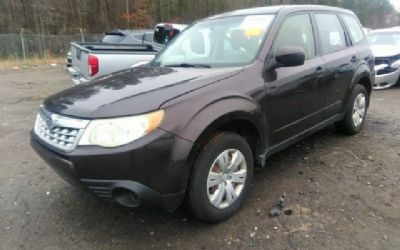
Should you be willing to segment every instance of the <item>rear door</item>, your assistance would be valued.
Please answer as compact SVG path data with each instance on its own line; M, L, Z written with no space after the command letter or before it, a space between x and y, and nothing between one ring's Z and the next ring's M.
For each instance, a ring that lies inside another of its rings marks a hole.
M327 85L327 90L324 102L325 110L324 115L324 119L327 119L341 112L343 108L345 98L350 84L355 73L357 63L360 59L356 55L354 48L350 45L350 40L345 31L344 26L336 13L329 12L329 13L318 12L313 14L318 35L318 39L320 46L320 52L325 63L326 69L324 79Z
M349 35L351 40L351 43L354 49L356 58L360 59L356 67L357 68L363 63L368 65L372 72L374 68L375 64L375 59L372 52L370 44L365 35L361 24L356 16L347 14L341 14L341 17Z
M270 132L270 144L275 145L290 139L312 127L320 122L322 118L323 100L325 94L326 88L321 80L324 70L324 63L322 59L316 52L316 43L311 18L309 13L303 13L288 16L283 22L276 37L270 53L274 55L276 50L282 46L296 46L304 49L306 56L306 60L304 65L293 67L286 67L278 68L269 73L265 78L266 82L266 118L267 116Z

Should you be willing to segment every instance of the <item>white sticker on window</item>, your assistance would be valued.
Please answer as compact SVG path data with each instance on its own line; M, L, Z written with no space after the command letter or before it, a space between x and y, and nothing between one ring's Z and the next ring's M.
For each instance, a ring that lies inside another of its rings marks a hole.
M273 18L273 16L269 15L250 15L252 16L247 16L243 21L240 26L240 29L249 30L259 30L263 30L265 31L271 22Z

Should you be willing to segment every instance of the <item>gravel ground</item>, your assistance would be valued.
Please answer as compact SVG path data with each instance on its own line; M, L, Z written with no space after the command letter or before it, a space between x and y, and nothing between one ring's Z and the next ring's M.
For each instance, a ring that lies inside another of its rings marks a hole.
M251 193L239 213L229 220L215 225L205 224L189 216L183 210L172 213L155 209L127 209L113 204L100 202L90 195L81 192L63 181L34 153L29 144L29 132L33 125L37 109L44 98L52 93L71 86L68 76L61 67L0 71L0 156L0 249L94 249L103 248L124 249L128 248L141 249L267 249L400 249L400 88L374 92L368 118L364 130L358 135L351 137L338 135L331 126L268 159L268 168L256 171ZM284 191L286 195L285 206L293 209L293 214L270 218L269 211Z

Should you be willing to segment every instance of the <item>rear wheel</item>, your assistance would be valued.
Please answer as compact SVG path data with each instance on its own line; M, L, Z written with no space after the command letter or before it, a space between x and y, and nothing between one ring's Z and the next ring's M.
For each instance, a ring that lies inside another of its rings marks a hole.
M198 156L191 177L189 185L188 202L189 208L194 215L200 219L210 222L216 222L224 220L230 217L239 209L248 190L252 179L253 171L253 158L251 149L245 139L235 133L225 132L221 132L212 137L210 141L206 144Z
M361 130L363 125L365 121L366 116L369 102L369 96L367 91L364 86L360 85L356 85L356 86L353 90L351 97L351 101L347 111L343 120L335 124L338 131L347 134L352 135L357 133Z

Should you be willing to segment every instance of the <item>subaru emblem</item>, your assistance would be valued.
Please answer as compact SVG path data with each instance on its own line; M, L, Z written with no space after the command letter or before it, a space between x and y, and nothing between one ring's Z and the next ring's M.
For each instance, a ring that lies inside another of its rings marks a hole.
M54 125L53 119L52 119L51 115L47 115L45 120L46 124L49 129L52 129Z

